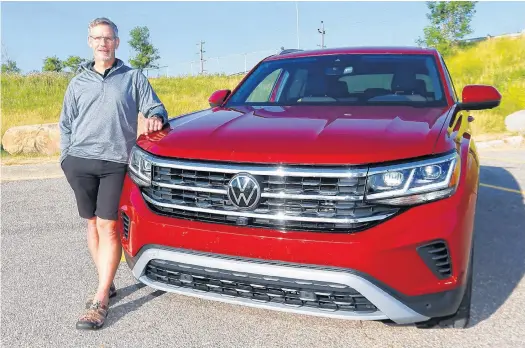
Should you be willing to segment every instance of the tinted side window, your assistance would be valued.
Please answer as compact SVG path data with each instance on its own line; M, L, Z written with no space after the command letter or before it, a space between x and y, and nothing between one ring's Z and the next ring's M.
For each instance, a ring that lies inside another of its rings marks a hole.
M253 90L247 100L247 102L265 102L269 101L271 92L275 84L281 73L282 69L277 69L272 72L263 79Z

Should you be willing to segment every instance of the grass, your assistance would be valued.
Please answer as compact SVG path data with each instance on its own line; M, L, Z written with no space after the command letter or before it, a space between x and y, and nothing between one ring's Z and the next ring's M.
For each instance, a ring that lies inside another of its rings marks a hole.
M235 76L215 75L213 76L201 76L174 78L161 78L151 79L152 86L166 107L170 117L202 109L209 108L208 99L213 92L220 89L233 89L244 76Z
M463 86L470 84L490 84L498 88L503 97L501 106L493 110L472 112L476 119L473 124L475 134L490 133L497 133L505 131L504 118L511 113L525 108L525 35L518 39L496 39L483 42L461 51L446 59L447 64L454 81L457 92L460 98ZM15 126L58 122L64 93L71 76L67 74L44 73L27 76L1 74L1 110L2 114L1 137L8 128ZM151 83L168 110L170 117L209 107L207 100L213 91L220 89L233 89L243 76L206 76L171 78L159 78L151 79Z
M460 51L445 60L453 80L459 98L461 98L461 89L468 84L485 84L492 85L498 89L502 96L502 101L499 107L491 110L473 111L472 116L476 117L472 125L475 134L505 132L505 117L516 111L525 109L525 36L515 39L509 38L488 40L466 49Z
M2 74L1 87L1 98L2 124L1 134L2 136L9 127L36 124L57 122L59 117L64 93L70 78L67 74L60 75L51 73L44 73L28 76L14 75L6 75Z
M2 75L1 93L2 97L1 112L2 110L1 137L7 129L15 126L58 122L62 106L63 97L71 76L67 74L42 73L30 76L12 75ZM208 98L217 89L233 89L243 76L218 76L206 76L171 78L156 78L150 80L153 87L165 105L170 116L182 114L209 107Z
M1 161L2 166L10 165L33 164L48 163L52 162L56 163L59 159L59 155L50 155L52 156L37 154L25 154L11 155L3 149L0 151Z

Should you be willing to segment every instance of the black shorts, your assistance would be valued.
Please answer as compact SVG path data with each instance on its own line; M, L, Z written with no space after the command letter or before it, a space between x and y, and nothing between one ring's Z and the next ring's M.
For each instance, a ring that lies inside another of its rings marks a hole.
M108 220L117 220L118 216L118 207L124 180L127 170L127 164L101 160L80 158L68 155L61 163L62 169L75 195L79 214L83 218L89 219L95 216Z

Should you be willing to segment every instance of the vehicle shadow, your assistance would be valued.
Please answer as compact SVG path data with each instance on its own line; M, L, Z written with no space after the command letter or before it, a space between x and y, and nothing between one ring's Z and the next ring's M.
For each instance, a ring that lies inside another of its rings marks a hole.
M525 274L525 208L523 195L516 192L509 192L485 186L483 184L499 186L520 191L524 190L519 184L511 173L504 168L492 166L481 166L480 175L480 183L475 221L475 227L474 280L472 297L471 318L469 327L473 327L490 317L499 310L511 295Z

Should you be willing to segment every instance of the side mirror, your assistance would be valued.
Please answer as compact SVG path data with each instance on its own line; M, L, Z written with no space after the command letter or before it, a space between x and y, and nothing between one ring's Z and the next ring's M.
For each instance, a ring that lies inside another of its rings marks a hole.
M222 105L222 104L230 94L232 90L218 90L213 93L208 100L209 103L211 107L214 107Z
M458 104L459 108L463 110L480 110L491 109L499 106L502 97L498 90L492 86L484 85L468 85L463 88L462 94L462 102Z

